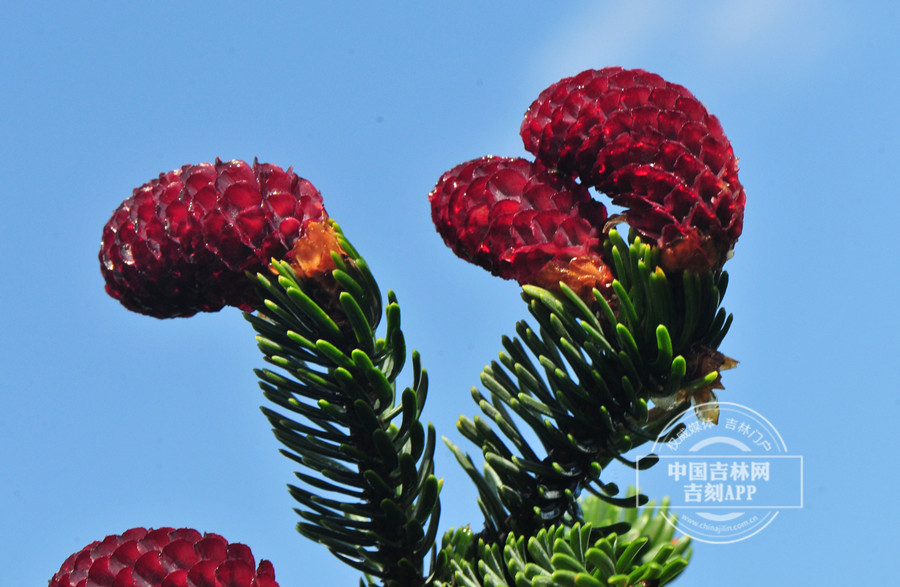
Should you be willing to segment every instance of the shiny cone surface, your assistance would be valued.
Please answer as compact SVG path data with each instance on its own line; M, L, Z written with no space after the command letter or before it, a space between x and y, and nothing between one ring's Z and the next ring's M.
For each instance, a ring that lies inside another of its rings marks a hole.
M484 268L496 275L525 284L537 284L549 265L567 266L575 258L589 260L588 265L602 266L600 239L600 229L608 217L602 204L592 199L588 191L569 178L549 171L543 165L519 158L484 157L457 166L443 175L429 196L434 224L447 245L460 257Z
M133 194L120 205L104 228L99 256L107 292L130 310L160 318L190 316L201 311L217 311L226 305L251 310L256 299L244 272L264 271L272 257L281 258L292 248L307 222L327 218L321 195L310 182L275 165L230 161L185 166L164 174L134 190Z
M613 203L624 207L629 225L663 249L663 263L670 269L690 269L698 271L721 267L742 231L745 192L738 179L737 160L719 122L687 89L643 70L611 67L598 70L588 70L560 81L545 89L529 108L520 130L526 149L547 167L578 177L583 185L595 187L609 195Z

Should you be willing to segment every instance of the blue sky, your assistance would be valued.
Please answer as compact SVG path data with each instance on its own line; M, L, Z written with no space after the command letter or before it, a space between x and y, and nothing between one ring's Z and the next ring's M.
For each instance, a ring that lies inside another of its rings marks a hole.
M249 544L258 558L272 559L281 585L355 585L358 574L294 532L293 504L284 486L293 478L258 407L263 401L251 371L262 364L249 327L236 310L164 322L130 313L104 294L97 259L101 227L132 188L171 168L221 157L291 165L324 193L326 207L371 264L383 288L398 292L408 344L420 351L433 383L425 416L457 442L456 417L477 412L467 391L526 312L513 285L454 258L432 228L426 196L444 170L481 154L525 155L517 131L524 111L544 86L585 69L613 65L645 68L689 88L720 120L738 155L748 200L744 232L728 268L732 279L725 304L736 320L721 349L742 363L727 374L721 400L742 403L765 415L805 465L804 509L786 512L753 539L730 545L697 545L683 584L840 584L893 579L894 528L900 517L892 489L899 484L894 426L900 416L896 347L898 286L896 167L898 159L898 10L893 3L736 1L732 2L477 2L429 3L34 2L0 8L0 147L3 271L0 296L7 311L0 331L3 410L0 414L0 561L4 585L43 585L67 556L92 540L136 526L191 526ZM444 478L442 528L480 522L473 489L445 448L438 448L438 475Z

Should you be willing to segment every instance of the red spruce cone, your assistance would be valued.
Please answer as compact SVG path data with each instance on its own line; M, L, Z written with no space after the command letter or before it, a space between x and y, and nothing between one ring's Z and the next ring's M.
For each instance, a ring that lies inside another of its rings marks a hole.
M283 258L290 251L308 222L327 218L321 195L310 182L275 165L218 160L213 164L186 165L180 169L166 173L136 189L118 208L104 228L99 258L107 292L130 310L159 318L188 317L200 311L215 312L227 304L251 311L256 297L244 272L263 272L272 257Z
M742 231L745 192L738 179L737 160L718 120L686 89L645 71L611 67L598 70L589 70L560 81L543 91L526 113L520 132L526 148L547 166L578 177L584 185L595 187L611 196L613 203L625 207L627 222L643 236L656 242L663 251L662 262L666 268L704 270L722 266Z
M240 543L229 544L223 537L210 533L204 534L192 529L161 528L149 531L143 528L133 528L120 535L111 535L100 541L95 541L77 553L71 555L49 582L49 587L278 587L272 564L264 559L257 568L250 548Z
M560 280L583 292L593 287L603 287L611 281L608 269L601 260L600 230L607 218L605 207L591 198L587 190L565 176L548 171L541 165L519 158L484 157L457 166L443 175L429 196L435 226L447 245L460 257L484 268L497 276L555 289Z

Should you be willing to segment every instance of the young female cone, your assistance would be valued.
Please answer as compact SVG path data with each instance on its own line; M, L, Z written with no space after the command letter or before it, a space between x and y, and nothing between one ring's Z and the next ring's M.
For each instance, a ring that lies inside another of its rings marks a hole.
M591 198L587 190L567 177L547 170L543 165L519 158L483 157L457 166L443 175L429 196L434 224L446 244L460 257L504 278L553 289L562 281L581 293L589 293L592 287L605 288L611 281L611 273L601 257L601 229L607 218L605 207Z
M309 222L327 220L320 193L310 182L275 165L218 160L214 163L191 164L164 174L137 188L117 209L104 228L99 256L107 292L130 310L159 318L186 317L201 311L214 312L228 305L251 311L257 301L253 288L245 273L265 270L272 257L283 258L292 248Z
M613 203L623 207L629 225L662 249L662 261L665 269L702 271L722 268L742 230L745 194L737 174L737 160L720 124L687 89L643 70L610 67L599 70L588 70L555 83L543 91L527 111L520 132L526 148L548 167L579 178L583 185L594 187L611 196Z

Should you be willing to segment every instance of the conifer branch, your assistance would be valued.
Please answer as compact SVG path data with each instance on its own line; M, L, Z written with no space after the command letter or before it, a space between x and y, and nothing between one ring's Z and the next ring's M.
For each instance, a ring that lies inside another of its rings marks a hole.
M257 332L258 346L274 369L256 369L263 393L277 408L262 408L283 448L280 452L301 467L295 474L300 483L288 487L298 505L299 533L326 546L341 561L363 572L369 585L378 580L385 586L400 587L426 585L423 561L434 543L440 512L439 495L441 483L434 475L435 434L432 425L423 426L419 419L427 396L428 379L417 352L412 353L413 384L398 393L396 380L406 361L406 347L400 323L400 308L394 293L389 291L383 309L379 288L365 261L348 242L334 221L328 223L339 245L329 253L334 268L316 273L301 264L273 261L275 276L257 274L263 304L259 313L244 315ZM384 337L375 336L382 317L386 323Z
M670 583L684 570L690 557L690 538L673 539L674 529L663 517L667 510L666 502L657 509L651 501L645 508L625 510L606 504L595 496L584 500L583 508L593 521L570 525L552 525L531 536L518 535L511 531L502 542L491 542L475 534L467 527L448 531L444 537L439 558L439 575L434 584L438 587L460 586L471 587L524 587L555 586L571 587L630 586L660 586ZM606 529L616 522L622 533L611 532Z
M550 525L569 524L584 520L577 499L585 490L617 506L632 506L646 503L646 496L617 498L618 488L601 480L602 471L614 461L637 467L621 455L657 437L673 417L698 398L709 400L713 388L721 388L719 370L735 363L716 350L730 323L720 305L727 280L726 273L676 273L670 278L659 265L659 250L632 234L627 244L613 229L605 246L615 277L609 299L594 288L592 300L585 301L563 282L558 293L526 284L522 296L538 326L519 321L514 338L503 337L500 357L485 368L480 379L487 393L472 388L472 396L487 419L461 417L457 426L464 436L481 448L485 461L481 472L467 455L451 444L455 456L479 489L479 503L485 516L484 539L502 542L508 532L529 536ZM655 463L652 457L639 460L641 468ZM535 437L540 448L530 446Z

